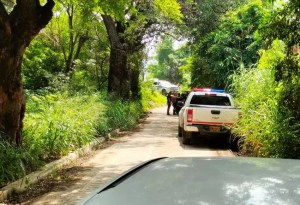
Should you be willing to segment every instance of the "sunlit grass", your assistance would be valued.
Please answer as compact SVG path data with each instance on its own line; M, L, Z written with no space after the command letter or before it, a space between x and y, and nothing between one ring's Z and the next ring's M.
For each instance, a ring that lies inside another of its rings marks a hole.
M106 95L101 95L98 93L78 93L74 95L74 92L68 93L55 93L50 94L46 91L39 95L30 93L26 95L27 107L26 114L24 119L23 140L23 146L19 148L14 147L5 142L0 142L1 149L0 154L0 186L4 186L8 182L15 180L27 173L32 171L51 160L59 158L87 144L98 137L103 137L113 130L118 129L127 130L134 126L139 120L142 115L154 106L159 106L165 103L166 99L149 85L142 86L141 99L133 101L112 100Z
M152 86L152 82L143 82L142 84L141 93L142 97L141 101L144 113L145 112L146 112L153 107L162 106L162 105L166 105L166 97L162 95L153 87Z
M284 58L285 45L280 40L275 40L269 50L261 50L262 55L256 68L241 68L238 73L237 73L232 76L233 80L232 90L235 96L237 105L242 108L243 116L238 122L234 130L237 135L243 136L244 142L242 151L248 155L254 156L265 157L299 158L299 148L300 143L299 134L300 123L293 121L292 115L285 104L279 102L284 96L284 91L289 89L283 86L283 83L275 80L276 72L276 67ZM297 91L300 84L295 83L295 85L289 84L295 86Z
M90 142L97 133L96 126L100 116L105 111L105 107L100 100L100 96L96 94L87 96L67 96L67 94L50 94L52 95L40 96L32 95L27 102L27 113L24 122L24 140L29 150L43 158L47 158L52 157L56 158L64 155Z

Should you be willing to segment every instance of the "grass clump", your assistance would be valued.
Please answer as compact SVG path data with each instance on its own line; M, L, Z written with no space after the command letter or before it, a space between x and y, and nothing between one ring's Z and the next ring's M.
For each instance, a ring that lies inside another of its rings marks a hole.
M137 123L139 119L143 113L141 104L139 101L135 101L131 102L127 101L118 100L116 101L111 103L109 109L107 109L105 116L107 120L106 122L108 127L112 130L119 128L123 130L126 130L130 128Z
M32 170L32 167L37 167L39 166L38 161L35 156L30 154L26 149L20 148L14 148L16 147L10 145L9 143L4 141L0 141L0 174L0 187L7 185L8 182L16 180L20 178L26 174L26 172Z
M29 151L40 157L41 159L54 158L60 157L88 143L96 136L97 132L95 128L101 114L101 113L105 111L105 106L100 101L100 96L96 94L90 95L72 96L68 96L68 94L52 94L44 96L32 95L27 102L27 113L24 122L24 140Z
M152 86L154 84L150 81L146 81L141 83L141 97L142 95L141 101L142 107L144 112L145 112L149 111L152 107L163 106L161 105L166 105L166 97L161 94Z
M276 80L276 66L280 64L285 57L285 44L281 41L275 40L269 50L262 50L259 62L256 68L249 69L241 68L239 72L233 75L233 87L232 91L235 96L237 105L242 108L243 116L239 121L234 130L237 134L244 137L244 142L242 151L248 155L254 156L265 157L299 158L300 151L299 124L291 112L287 107L288 102L282 104L282 99L289 99L284 97L286 93L291 87L285 87L282 81ZM295 93L300 86L299 82L297 88L292 92ZM295 81L295 84L300 81Z

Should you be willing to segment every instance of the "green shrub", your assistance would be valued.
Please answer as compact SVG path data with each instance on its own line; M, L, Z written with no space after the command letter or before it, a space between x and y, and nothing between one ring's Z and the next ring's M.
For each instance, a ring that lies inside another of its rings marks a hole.
M32 95L27 104L27 113L24 122L24 139L29 151L42 158L43 159L52 157L56 158L66 154L74 150L91 141L96 136L97 132L95 128L101 114L101 113L105 111L105 106L100 102L100 98L97 94L86 96L69 96L66 94L48 94L50 95L42 96Z
M300 99L299 95L300 83L300 76L292 76L292 81L285 81L282 84L282 88L280 93L280 97L278 101L278 116L277 120L278 128L278 139L277 149L273 151L276 152L278 156L288 158L300 158L300 132L299 134L300 128L299 103Z
M22 74L25 88L34 90L39 89L43 89L52 85L51 81L53 81L54 76L63 71L64 65L63 54L54 50L54 49L48 46L46 42L42 38L38 38L31 43L29 47L26 51L24 57L22 68Z
M125 130L130 128L137 123L142 114L152 106L157 105L165 101L165 97L156 92L149 86L143 89L144 93L141 101L126 101L118 100L114 101L105 95L100 96L98 93L79 93L71 95L67 93L59 94L50 94L48 90L39 90L38 94L33 94L26 90L27 111L25 116L23 134L24 142L22 147L18 148L12 147L8 142L0 142L0 166L1 170L0 179L0 186L3 186L12 181L18 179L28 173L35 170L46 162L60 157L88 143L99 135L103 136L112 131L118 128Z
M36 157L32 155L27 151L25 149L12 147L9 143L2 141L0 143L0 171L1 169L0 176L0 187L7 185L7 183L18 179L23 176L27 173L33 170L32 169L32 168L40 166L39 162L36 158Z
M150 81L146 81L141 83L141 93L142 97L141 102L143 109L144 113L145 112L149 111L149 109L166 104L166 97L161 94L152 86L153 84L154 83Z
M110 102L110 105L106 112L105 118L106 116L107 120L107 125L111 130L119 128L125 130L131 127L135 124L136 124L138 120L143 113L141 104L137 100L136 102L132 102L126 101L118 100L114 102Z
M238 74L237 73L233 75L233 93L235 96L237 105L242 108L243 116L239 121L234 130L237 133L245 137L244 151L247 152L254 156L271 157L275 157L282 156L283 146L280 138L286 138L289 129L286 125L287 123L283 121L279 113L278 99L280 98L282 91L282 83L275 81L275 67L279 62L283 60L285 47L281 41L277 40L273 42L271 49L265 51L261 51L261 56L257 68L249 69L241 68Z
M243 116L238 123L238 125L235 130L238 134L246 137L247 149L251 148L252 154L256 156L269 156L268 149L269 145L273 145L272 139L276 134L276 126L275 119L277 115L276 95L274 95L276 87L276 83L272 77L274 74L272 70L263 69L251 70L241 69L240 74L234 78L236 97L236 104L242 108Z

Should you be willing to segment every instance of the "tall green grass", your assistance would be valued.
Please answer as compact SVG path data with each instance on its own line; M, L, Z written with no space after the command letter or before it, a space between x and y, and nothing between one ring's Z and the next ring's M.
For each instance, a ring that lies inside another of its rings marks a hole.
M96 124L99 120L99 116L104 112L106 107L101 103L99 94L75 96L69 96L66 94L51 94L44 96L31 95L27 102L27 113L24 122L24 140L29 151L37 155L42 159L51 158L58 158L88 143L97 135Z
M118 101L112 102L110 104L105 115L105 116L107 120L107 126L108 124L111 130L119 128L123 130L126 130L130 128L137 123L137 122L143 113L142 107L139 101L132 102L119 100Z
M141 97L142 95L141 101L142 107L144 112L146 112L150 109L154 107L165 105L166 105L166 97L161 94L152 86L153 84L154 83L150 81L146 81L141 83Z
M277 131L276 126L277 107L276 100L276 84L274 80L274 71L265 69L259 70L253 70L241 69L240 74L234 79L237 105L242 108L243 117L239 120L238 125L234 130L237 133L245 137L246 146L243 148L255 156L270 156L270 146L274 146L274 137Z
M30 154L26 149L20 148L17 149L8 143L4 141L0 141L0 187L5 186L8 182L16 180L25 175L27 172L32 170L32 167L36 167L40 165L37 159L35 156Z
M161 105L165 103L165 97L154 90L151 85L142 85L141 99L134 101L112 100L106 95L101 95L98 93L84 92L73 94L77 92L52 93L50 95L48 91L42 91L37 94L27 93L26 99L27 107L24 123L23 136L23 146L18 148L12 146L5 142L0 142L0 187L11 181L15 180L36 169L47 162L65 155L77 149L90 142L97 137L103 136L116 129L126 130L135 125L143 114L153 107Z
M262 50L260 59L257 68L248 69L244 68L241 68L239 73L233 74L233 87L232 91L234 95L238 106L242 107L243 116L239 121L234 130L238 135L244 136L245 140L243 148L244 153L246 153L252 156L269 157L287 157L292 156L291 143L296 141L292 139L297 137L294 128L290 126L290 118L285 118L279 113L284 109L284 105L279 105L279 99L281 98L284 88L282 83L275 80L275 67L284 59L285 45L280 40L275 40L269 50Z

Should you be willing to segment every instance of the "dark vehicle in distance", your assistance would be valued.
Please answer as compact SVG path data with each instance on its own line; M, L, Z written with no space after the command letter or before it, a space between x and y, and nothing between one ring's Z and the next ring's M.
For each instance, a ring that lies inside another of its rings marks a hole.
M174 116L176 114L178 115L182 107L183 107L189 93L189 91L181 91L183 92L179 93L178 97L177 95L176 103L173 107L173 112Z
M300 160L280 159L252 158L235 157L229 158L222 157L210 158L199 158L187 157L185 158L162 158L149 161L142 164L130 170L106 185L100 188L84 200L79 205L183 205L299 205L300 201Z

